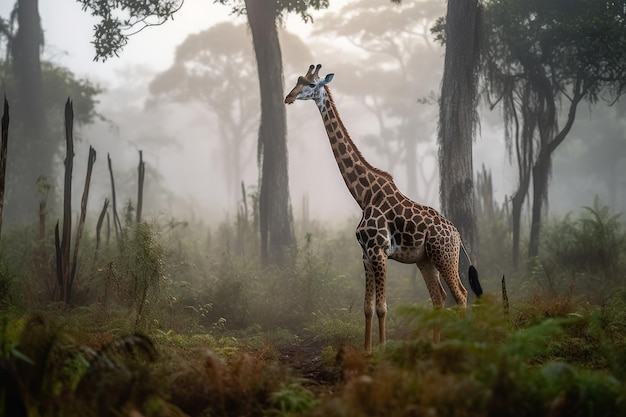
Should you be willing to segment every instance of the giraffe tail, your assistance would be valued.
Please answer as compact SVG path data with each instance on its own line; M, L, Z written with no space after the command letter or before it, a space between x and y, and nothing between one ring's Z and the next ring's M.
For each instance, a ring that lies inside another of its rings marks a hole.
M468 278L470 286L476 297L480 297L483 293L482 287L479 281L478 274L476 268L471 264L471 260L467 251L461 240L460 245L467 259L470 264L468 274Z
M477 297L481 296L483 292L483 290L479 281L478 274L476 268L472 265L470 265L468 273L468 277L470 286L472 290Z

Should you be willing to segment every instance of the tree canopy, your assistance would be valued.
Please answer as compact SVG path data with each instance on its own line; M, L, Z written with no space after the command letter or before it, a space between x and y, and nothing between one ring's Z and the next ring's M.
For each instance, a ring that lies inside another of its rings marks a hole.
M296 13L306 22L314 21L309 12L311 8L316 10L328 8L329 0L276 0L276 5L277 17L280 21L288 13ZM220 3L226 5L231 5L234 13L239 14L247 14L247 9L244 0L213 0L217 3Z
M185 0L77 0L84 10L100 20L94 27L94 33L92 42L96 50L94 60L105 60L119 55L131 36L149 26L160 25L173 18L174 14L183 6ZM288 13L296 13L306 22L313 20L308 11L312 8L316 10L328 7L329 0L276 0L276 8L278 12L277 18L281 19ZM234 13L239 14L246 14L246 6L243 0L213 0L217 3L231 5ZM0 20L0 30L3 24Z
M148 26L160 25L172 18L174 13L183 5L184 0L152 0L148 1L136 0L76 0L81 4L84 11L88 11L100 20L94 27L93 43L96 50L95 60L105 60L119 54L128 41L129 36L142 30Z

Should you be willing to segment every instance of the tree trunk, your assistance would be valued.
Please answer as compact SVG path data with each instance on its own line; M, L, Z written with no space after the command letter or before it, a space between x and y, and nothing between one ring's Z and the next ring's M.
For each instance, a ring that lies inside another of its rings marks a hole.
M261 255L263 262L281 265L288 263L286 252L295 240L292 225L292 215L290 209L288 178L288 161L286 137L286 115L282 97L284 92L283 79L282 58L276 23L277 15L276 0L245 0L247 12L257 63L261 101L261 119L258 139L260 172L260 194L259 198L261 245Z
M515 106L513 93L508 96L507 100L510 100L515 122L514 145L518 171L518 188L512 198L512 226L513 238L512 259L513 267L517 269L519 265L520 253L521 229L521 219L524 203L528 194L531 180L535 145L534 144L535 131L537 126L538 112L531 106L529 106L531 93L528 85L524 85L520 94L523 97L522 102L522 106L520 110L523 122L521 132L519 129L519 122Z
M453 222L461 234L463 242L471 257L475 258L476 231L474 205L473 184L472 141L475 123L476 86L477 79L475 70L478 56L479 9L478 0L448 0L446 31L446 50L440 104L439 133L439 167L441 187L440 192L441 209L445 216Z
M42 74L41 70L40 53L43 42L43 37L38 10L38 0L17 0L17 14L18 28L11 50L13 73L16 81L17 93L15 100L15 119L23 135L22 140L13 143L11 152L14 156L12 165L17 165L12 168L11 200L7 208L7 217L19 221L31 221L35 218L37 206L36 195L36 180L39 175L50 176L52 172L53 150L44 138L45 126L45 110L43 104Z
M538 255L543 204L547 201L547 197L552 155L559 145L564 141L571 129L575 120L577 106L587 92L582 88L582 79L577 79L573 87L567 121L562 129L555 135L549 139L549 132L552 132L551 126L555 125L552 118L548 117L540 121L538 127L541 138L541 147L536 161L533 167L533 203L531 217L531 226L529 242L529 257L532 258ZM554 101L548 102L550 110L556 108ZM551 96L549 96L550 101L555 99Z
M512 213L512 240L513 238L512 247L512 259L513 267L517 268L519 264L521 232L521 217L523 205L528 189L527 185L525 190L522 190L521 184L520 186L511 200L512 208L511 215Z
M540 153L533 167L533 198L531 212L531 219L529 245L529 251L528 255L531 259L538 256L540 227L542 219L542 213L547 195L547 189L550 172L550 165L551 156Z

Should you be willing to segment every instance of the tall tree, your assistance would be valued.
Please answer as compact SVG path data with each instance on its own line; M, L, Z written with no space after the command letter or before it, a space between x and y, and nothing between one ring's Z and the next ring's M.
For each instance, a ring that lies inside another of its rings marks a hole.
M522 119L521 147L527 151L519 189L514 196L522 201L528 191L527 181L532 181L531 227L528 253L531 258L538 254L542 213L546 206L553 154L569 134L575 120L578 106L584 99L592 105L602 98L614 102L622 95L626 86L626 0L545 0L540 3L521 0L490 0L485 9L486 44L483 71L487 82L486 87L496 102L503 102L506 122L518 123ZM567 111L561 116L559 109L564 103Z
M11 50L13 73L19 94L16 98L16 106L19 113L29 115L29 123L24 123L24 134L36 141L41 141L41 133L44 129L45 118L43 102L42 73L41 69L40 52L43 45L43 34L38 9L38 0L18 0L16 8L18 28L11 46Z
M19 186L14 186L9 182L9 198L6 215L8 220L27 220L22 214L35 213L35 202L36 178L41 175L48 176L52 173L52 161L46 148L46 139L45 112L43 96L43 85L40 53L43 46L43 34L38 9L38 0L17 0L14 16L17 20L17 30L10 43L11 71L16 87L16 95L8 99L15 102L14 120L23 138L19 141L12 141L11 154L15 156L12 160L10 171L19 179ZM15 164L15 160L23 163Z
M286 117L285 108L281 100L284 93L282 58L277 28L278 6L275 0L245 0L246 9L256 57L261 99L261 117L258 141L258 161L260 165L260 183L259 206L262 260L285 265L285 252L294 242L293 221L289 198L288 165L286 138Z
M445 40L446 48L440 100L439 133L439 161L441 210L455 225L459 231L470 255L475 259L476 231L474 205L472 145L476 119L477 89L477 67L480 49L479 42L481 8L478 0L448 0L445 24Z
M173 18L174 13L184 4L184 0L152 0L148 1L140 0L77 0L83 9L99 20L94 29L94 34L92 42L96 51L95 60L105 60L118 55L127 43L129 36L142 30L146 27L160 25Z
M241 9L241 1L234 0L235 10L246 13L251 32L257 64L261 101L261 117L258 141L258 162L260 166L260 184L259 207L262 260L267 263L285 264L288 260L286 253L294 243L293 221L290 204L288 174L288 161L286 139L286 114L282 99L284 92L282 54L278 34L277 24L285 13L293 11L299 13L305 21L311 19L307 11L310 6L316 9L328 6L328 0L244 0L245 9ZM234 2L227 0L217 0L224 4Z

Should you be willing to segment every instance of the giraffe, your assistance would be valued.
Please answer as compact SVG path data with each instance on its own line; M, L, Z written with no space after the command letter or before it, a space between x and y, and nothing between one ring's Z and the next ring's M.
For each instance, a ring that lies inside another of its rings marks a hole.
M362 218L356 229L356 237L362 249L365 274L365 293L364 302L365 324L365 351L371 351L373 315L375 310L378 318L380 345L386 342L385 325L387 311L386 296L386 268L388 259L416 265L424 278L434 309L442 309L447 295L440 281L441 273L457 304L465 308L467 301L467 291L460 280L458 269L460 249L469 257L462 243L459 233L452 223L432 208L413 201L400 192L390 174L369 164L350 137L340 117L327 84L332 81L334 74L330 73L323 78L319 76L320 64L310 67L305 75L299 77L295 86L283 101L288 105L297 100L313 100L319 109L333 153L346 186L362 211ZM470 260L469 279L472 290L478 297L482 292L476 271ZM439 342L439 329L435 328L433 334L434 341Z

